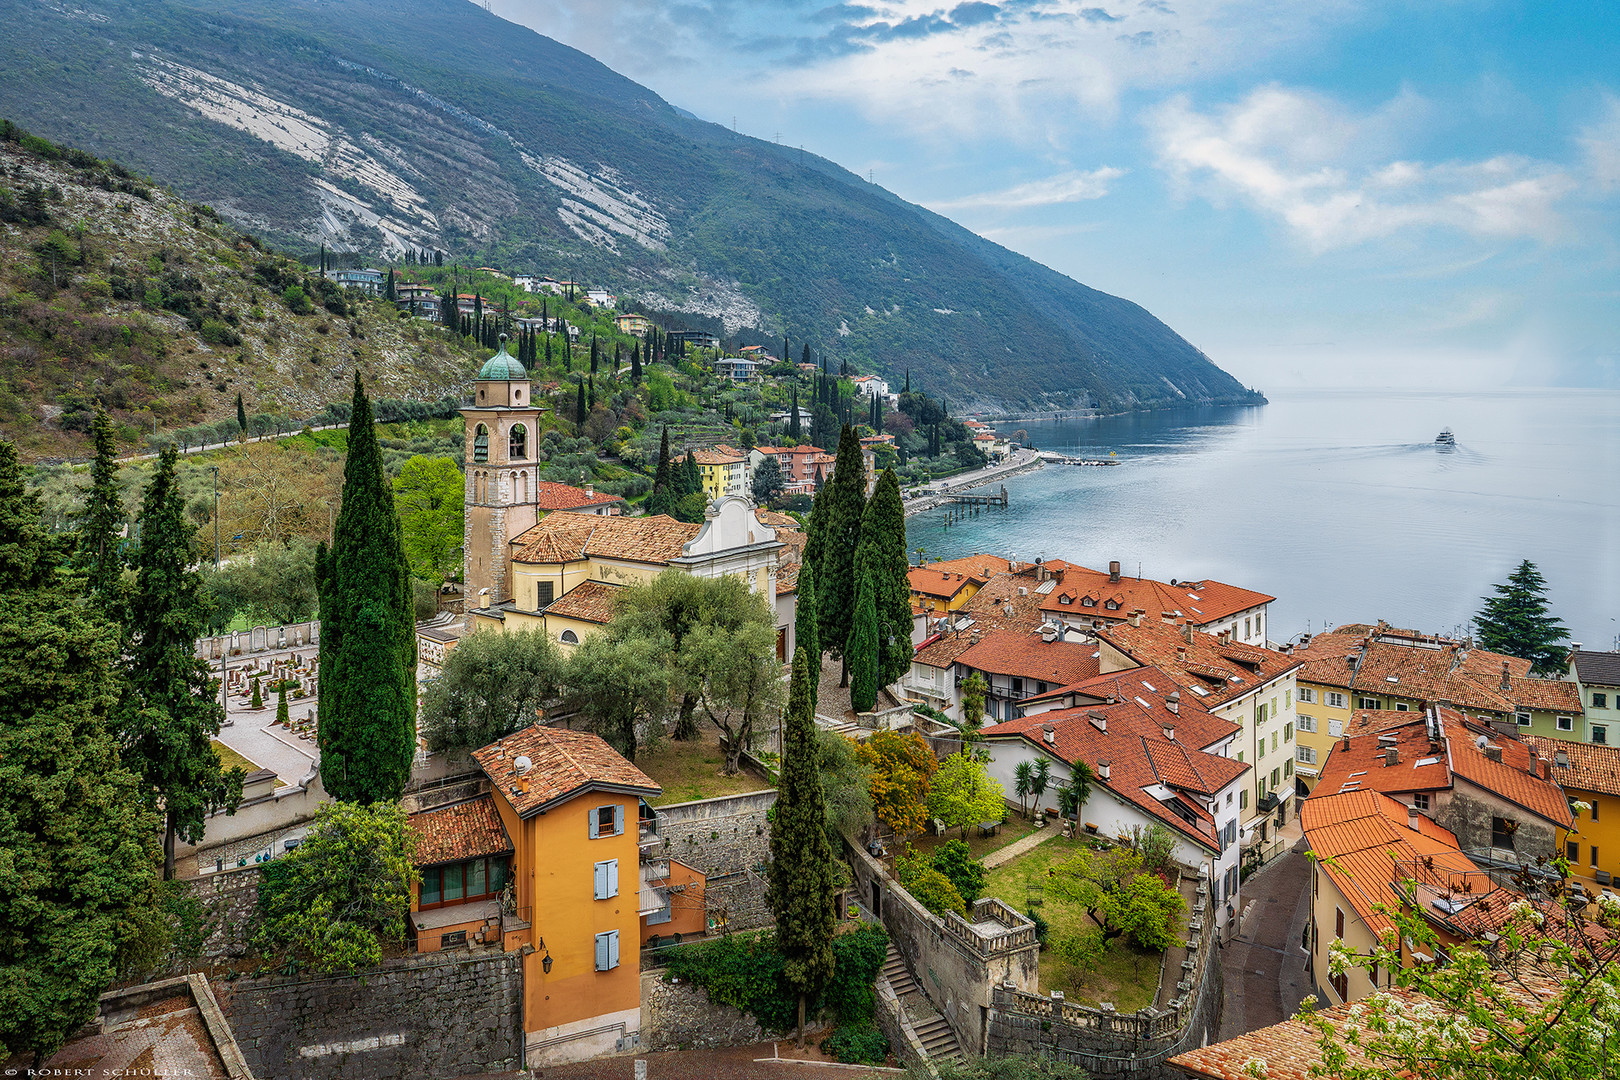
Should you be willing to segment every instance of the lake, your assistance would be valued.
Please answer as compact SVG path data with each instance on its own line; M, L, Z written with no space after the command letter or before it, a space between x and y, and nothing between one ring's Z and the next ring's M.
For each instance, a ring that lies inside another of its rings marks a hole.
M1376 621L1440 633L1462 633L1490 587L1528 557L1547 577L1554 611L1589 650L1620 647L1620 391L1533 390L1478 393L1323 391L1277 393L1266 407L1196 409L1078 421L1023 421L999 426L1008 433L1023 429L1038 448L1093 458L1115 452L1121 464L1109 468L1053 466L1007 481L1011 505L946 526L940 509L908 521L908 546L926 548L929 561L981 551L1024 558L1057 557L1102 569L1117 558L1127 574L1194 580L1209 577L1273 594L1272 641L1349 622ZM1456 447L1444 453L1433 442L1443 426L1455 431Z

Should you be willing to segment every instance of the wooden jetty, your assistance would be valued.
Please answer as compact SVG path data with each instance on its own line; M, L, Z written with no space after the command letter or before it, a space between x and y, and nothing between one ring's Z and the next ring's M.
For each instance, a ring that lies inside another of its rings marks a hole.
M967 494L947 493L942 496L943 501L956 504L978 506L999 506L1004 508L1009 505L1008 500L1007 490L1003 484L999 490L999 494Z

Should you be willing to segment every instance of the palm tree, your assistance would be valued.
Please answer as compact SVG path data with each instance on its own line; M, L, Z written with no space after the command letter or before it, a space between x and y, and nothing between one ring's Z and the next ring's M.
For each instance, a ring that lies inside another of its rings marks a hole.
M1014 778L1014 784L1015 794L1020 800L1021 813L1027 814L1025 803L1026 798L1031 794L1034 781L1035 767L1031 761L1027 760L1020 762L1015 769Z
M1089 797L1091 783L1094 775L1089 765L1082 761L1076 761L1071 771L1071 778L1068 786L1059 790L1060 813L1066 817L1077 818L1081 807L1085 804Z
M1030 787L1030 793L1034 801L1034 807L1038 811L1040 806L1040 802L1049 784L1051 765L1050 759L1043 756L1036 761L1033 766Z

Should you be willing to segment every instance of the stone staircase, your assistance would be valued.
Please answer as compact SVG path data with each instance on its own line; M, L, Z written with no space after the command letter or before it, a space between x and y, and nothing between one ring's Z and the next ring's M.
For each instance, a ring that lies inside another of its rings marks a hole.
M881 973L895 993L901 1008L911 1025L929 1062L959 1062L964 1059L957 1038L947 1022L928 999L913 977L903 958L891 940L888 946L886 957Z

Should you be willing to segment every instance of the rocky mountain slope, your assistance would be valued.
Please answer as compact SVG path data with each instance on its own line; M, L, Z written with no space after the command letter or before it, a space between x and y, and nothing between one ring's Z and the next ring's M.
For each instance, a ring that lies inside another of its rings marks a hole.
M1194 347L1136 304L1087 288L863 181L835 164L697 120L584 55L460 0L0 0L0 111L40 134L137 166L266 238L312 251L321 242L382 254L437 247L456 260L584 279L741 340L779 340L784 332L868 371L912 377L959 406L1140 408L1256 399Z

